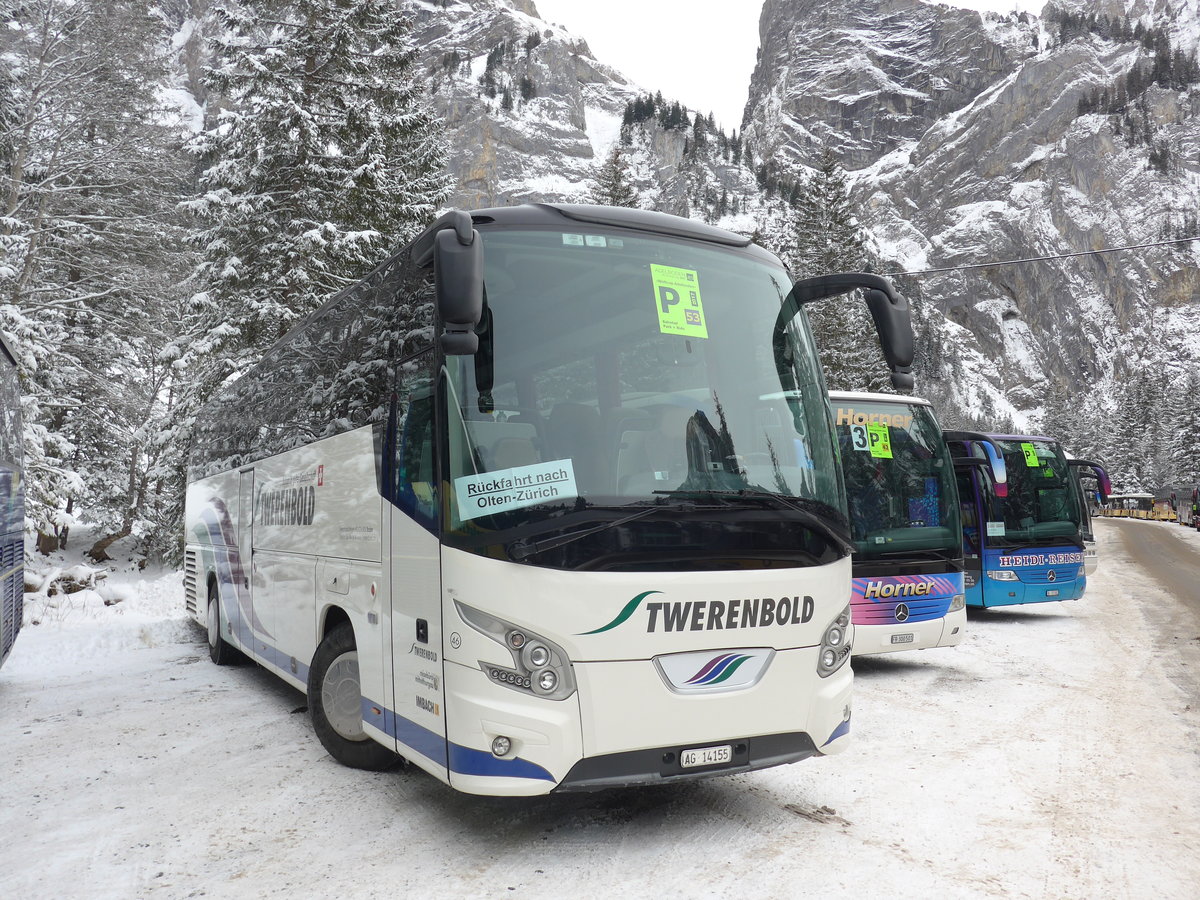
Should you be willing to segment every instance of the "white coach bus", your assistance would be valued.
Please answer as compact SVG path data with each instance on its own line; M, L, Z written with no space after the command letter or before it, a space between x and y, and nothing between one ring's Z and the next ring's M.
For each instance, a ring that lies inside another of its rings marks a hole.
M220 664L242 653L306 692L315 730L331 756L350 766L383 769L402 756L460 791L515 795L667 781L756 769L839 751L851 718L850 544L843 482L825 389L802 304L864 287L896 384L911 384L912 336L907 304L877 275L835 275L793 284L778 259L739 236L674 216L620 208L541 204L445 215L360 283L340 293L276 344L253 371L222 389L198 418L186 499L187 608L208 630L211 655Z

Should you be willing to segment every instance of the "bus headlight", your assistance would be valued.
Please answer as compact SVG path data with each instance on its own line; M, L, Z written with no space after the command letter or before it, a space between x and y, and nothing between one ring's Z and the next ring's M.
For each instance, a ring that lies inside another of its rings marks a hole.
M965 595L961 594L955 594L952 599L949 607L948 612L952 612L964 609L965 607Z
M532 669L541 669L549 664L552 656L552 654L548 647L540 643L528 644L522 655L522 660L526 667Z
M533 695L554 700L562 700L572 695L576 689L572 666L565 651L552 642L530 631L455 600L455 605L459 615L465 623L507 649L512 659L513 669L480 660L480 667L492 682L528 695Z
M849 604L827 628L824 634L819 652L817 670L820 677L826 677L837 671L850 657L852 645L850 626L851 608Z
M1019 577L1015 571L1009 570L987 570L986 575L993 580L1011 582L1018 581Z

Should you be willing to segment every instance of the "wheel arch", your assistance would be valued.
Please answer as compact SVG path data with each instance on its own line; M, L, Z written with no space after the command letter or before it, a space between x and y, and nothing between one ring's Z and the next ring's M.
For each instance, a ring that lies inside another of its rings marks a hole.
M318 645L334 630L344 624L349 625L353 634L353 626L350 616L342 607L331 604L324 609L321 615L317 638Z

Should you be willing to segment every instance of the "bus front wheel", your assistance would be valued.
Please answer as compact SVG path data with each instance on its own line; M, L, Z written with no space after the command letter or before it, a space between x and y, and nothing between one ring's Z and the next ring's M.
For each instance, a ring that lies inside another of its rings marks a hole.
M356 646L351 626L347 623L339 626L329 633L317 648L310 669L308 683L308 702L314 729L322 745L335 760L349 767L381 772L399 763L400 758L392 751L373 740L366 734L362 722L362 697Z
M237 661L238 651L222 638L222 619L217 585L214 583L209 585L206 617L208 642L210 657L213 662L218 665L230 665Z

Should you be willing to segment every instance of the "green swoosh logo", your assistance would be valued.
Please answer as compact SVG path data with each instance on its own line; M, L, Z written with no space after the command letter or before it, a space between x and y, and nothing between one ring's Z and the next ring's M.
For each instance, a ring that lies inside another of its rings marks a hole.
M618 615L611 622L604 626L585 633L580 633L580 636L596 634L610 630L620 625L629 619L637 608L643 599L652 594L657 594L662 592L654 590L641 593L628 602Z

